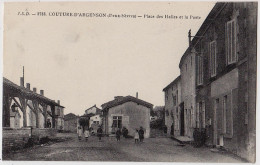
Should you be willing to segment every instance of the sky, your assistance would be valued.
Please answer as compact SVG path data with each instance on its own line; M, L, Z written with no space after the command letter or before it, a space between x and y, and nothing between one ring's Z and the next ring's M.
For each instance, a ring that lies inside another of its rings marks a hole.
M65 109L65 114L71 113L82 115L86 109L96 104L99 108L104 103L113 100L114 96L135 96L137 91L140 99L151 103L155 106L164 106L164 94L162 89L175 79L179 74L179 61L188 46L188 30L191 29L192 35L196 33L216 2L73 2L42 2L40 3L5 3L4 34L3 76L19 85L23 65L25 69L25 83L31 83L31 88L36 87L38 92L43 89L46 97L55 100L60 100ZM48 16L52 12L102 13L140 15L140 18L112 18L102 17L96 18L90 17ZM174 19L156 18L157 15L189 16L199 16L201 19ZM47 16L30 15L39 12L46 12ZM154 15L155 18L144 18L144 15ZM23 12L30 12L29 16L19 15Z

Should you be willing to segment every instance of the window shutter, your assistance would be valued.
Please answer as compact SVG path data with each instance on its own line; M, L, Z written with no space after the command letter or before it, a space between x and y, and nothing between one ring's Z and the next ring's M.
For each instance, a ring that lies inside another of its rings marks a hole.
M225 48L226 60L226 64L228 64L228 21L225 25Z
M232 45L232 57L231 61L232 63L236 61L236 43L235 39L236 31L235 27L235 23L234 19L231 23L232 35L231 34L232 39L231 37Z

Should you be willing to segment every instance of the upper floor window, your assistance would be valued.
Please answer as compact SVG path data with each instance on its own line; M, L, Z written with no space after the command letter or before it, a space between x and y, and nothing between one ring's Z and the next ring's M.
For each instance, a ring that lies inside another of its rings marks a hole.
M228 65L236 62L237 60L236 43L236 26L235 19L232 20L226 23L226 53L227 63Z
M173 106L176 106L177 102L176 96L172 95L173 99Z
M216 65L217 67L216 63L217 65L216 60L216 41L212 41L212 43L211 41L209 46L210 60L210 73L211 77L217 76L216 75L216 67L217 69Z
M196 75L197 79L197 85L202 85L203 83L203 57L199 56L197 56L197 77Z

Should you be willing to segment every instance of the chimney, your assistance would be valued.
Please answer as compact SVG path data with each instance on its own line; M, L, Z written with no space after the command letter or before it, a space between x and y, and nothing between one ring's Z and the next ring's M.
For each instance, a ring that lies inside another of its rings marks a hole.
M40 95L44 96L44 90L40 90Z
M24 87L24 81L23 77L20 77L20 86Z
M58 105L60 105L60 100L57 100Z
M33 92L37 93L37 88L33 88Z
M136 92L136 98L138 98L138 92Z
M30 90L30 83L26 83L26 88Z

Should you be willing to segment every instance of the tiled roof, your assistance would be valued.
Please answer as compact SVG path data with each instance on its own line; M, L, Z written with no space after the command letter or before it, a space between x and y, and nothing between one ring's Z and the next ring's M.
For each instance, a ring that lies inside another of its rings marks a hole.
M74 113L70 113L65 115L64 116L64 120L68 120L72 119L77 118L77 115L73 114Z
M173 80L170 84L166 86L163 90L164 91L170 87L174 84L178 82L180 80L181 76L178 76L177 78Z
M90 110L91 108L96 107L98 111L99 110L102 110L100 109L95 105L85 110L86 111Z
M42 95L36 93L24 87L20 86L16 84L4 77L3 78L3 86L4 90L6 88L13 91L14 93L18 93L25 96L29 98L32 98L40 100L43 102L46 102L44 103L49 104L62 107L65 108L54 101Z
M101 106L103 110L108 109L115 106L128 102L134 102L147 107L150 108L154 107L153 106L152 104L137 98L130 96L124 96L126 97L120 96L113 100L103 104Z

